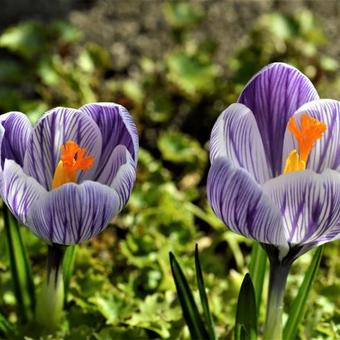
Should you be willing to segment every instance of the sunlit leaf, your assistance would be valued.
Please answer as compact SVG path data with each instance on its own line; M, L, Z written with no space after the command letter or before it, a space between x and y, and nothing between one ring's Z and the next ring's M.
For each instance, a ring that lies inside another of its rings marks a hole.
M214 82L219 72L218 66L214 64L204 62L196 56L190 55L183 52L175 52L168 56L167 62L169 69L169 79L180 89L193 96L208 92L213 88Z
M189 2L179 1L169 1L164 3L164 12L166 20L168 21L170 25L177 29L189 27L199 22L203 15L201 8L196 5Z

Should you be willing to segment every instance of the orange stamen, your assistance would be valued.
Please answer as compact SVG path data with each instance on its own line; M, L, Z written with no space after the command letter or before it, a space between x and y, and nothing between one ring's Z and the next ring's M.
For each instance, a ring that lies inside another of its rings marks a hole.
M88 170L92 167L95 159L91 156L86 155L86 149L80 147L78 144L71 140L70 140L61 145L61 155L60 160L56 168L52 182L52 188L54 189L64 184L72 182L76 182L77 171L83 170Z
M326 124L315 119L311 117L306 114L302 114L300 121L301 125L300 130L298 127L295 118L293 117L290 118L287 126L289 130L294 136L298 144L298 150L292 150L287 159L283 173L286 173L294 171L304 170L310 153L316 141L321 138L323 134L327 128Z

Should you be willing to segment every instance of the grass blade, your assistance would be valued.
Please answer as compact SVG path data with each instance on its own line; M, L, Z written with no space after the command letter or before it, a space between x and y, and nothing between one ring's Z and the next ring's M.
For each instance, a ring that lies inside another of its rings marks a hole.
M254 286L256 299L257 313L259 315L259 309L261 305L263 288L264 280L267 268L267 255L264 249L260 245L259 243L255 242L253 244L249 268L250 275Z
M193 296L186 279L181 269L181 268L174 255L170 251L170 263L174 280L176 287L177 292L181 305L184 317L189 329L192 339L205 340L209 338L203 322L200 316L195 302Z
M216 338L215 329L213 319L211 314L210 311L208 300L206 293L203 276L200 263L198 250L198 246L196 243L195 252L195 260L196 274L198 285L200 296L200 298L203 310L205 320L208 326L208 330L209 334L211 340L215 340Z
M0 335L5 337L9 339L13 338L13 337L15 333L14 327L8 322L4 316L0 313Z
M240 290L237 307L235 327L235 339L238 340L244 339L251 340L255 340L257 337L257 318L256 303L255 292L253 284L250 275L247 273L244 278Z
M288 314L288 318L284 328L283 335L283 339L295 339L298 330L298 326L304 315L304 311L309 292L311 289L320 265L321 260L323 251L323 246L320 246L315 252L312 260L305 275L303 282L298 292L297 296L293 302Z
M65 303L67 299L67 296L71 278L74 270L74 266L76 255L76 253L78 248L77 244L72 246L68 246L65 253L63 265L64 283L64 289Z
M26 249L21 236L20 227L17 221L13 216L7 207L3 204L3 213L9 256L14 289L17 305L18 315L22 322L25 322L32 319L35 307L35 296L33 278Z

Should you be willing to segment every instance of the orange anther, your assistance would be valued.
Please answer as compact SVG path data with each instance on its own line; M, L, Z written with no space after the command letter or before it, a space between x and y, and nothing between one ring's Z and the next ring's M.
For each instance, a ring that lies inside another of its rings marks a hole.
M92 167L95 159L91 156L86 155L86 149L80 147L78 144L71 140L70 140L61 145L61 155L60 160L56 168L52 182L52 189L56 188L66 183L76 182L77 171L82 170L88 170Z
M300 130L297 124L294 116L289 119L288 126L289 131L293 134L298 144L298 151L293 149L287 158L283 173L286 173L294 171L304 170L310 153L316 141L321 138L327 127L325 123L321 122L316 119L311 117L306 114L302 114L300 121L301 125Z
M289 118L288 127L289 131L293 134L296 139L298 144L300 157L302 161L306 162L310 153L316 141L321 138L322 134L326 131L327 127L325 123L321 122L316 119L312 118L306 114L302 114L300 122L301 122L301 127L299 130L294 117Z

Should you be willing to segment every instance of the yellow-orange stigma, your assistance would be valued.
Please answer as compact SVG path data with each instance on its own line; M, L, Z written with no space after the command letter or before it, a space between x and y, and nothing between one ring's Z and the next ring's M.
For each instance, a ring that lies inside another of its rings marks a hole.
M86 154L86 148L81 148L78 144L71 140L70 140L61 145L61 155L60 160L57 166L53 177L52 184L52 188L54 189L64 184L72 182L76 182L77 171L82 170L88 170L92 167L94 162L94 158Z
M300 122L301 128L299 129L296 122L295 118L293 117L290 118L288 124L288 128L295 138L297 142L298 146L298 150L295 149L291 151L286 161L283 173L285 174L290 172L304 170L310 153L316 141L321 138L327 127L325 123L321 122L316 119L312 118L306 114L302 114Z

